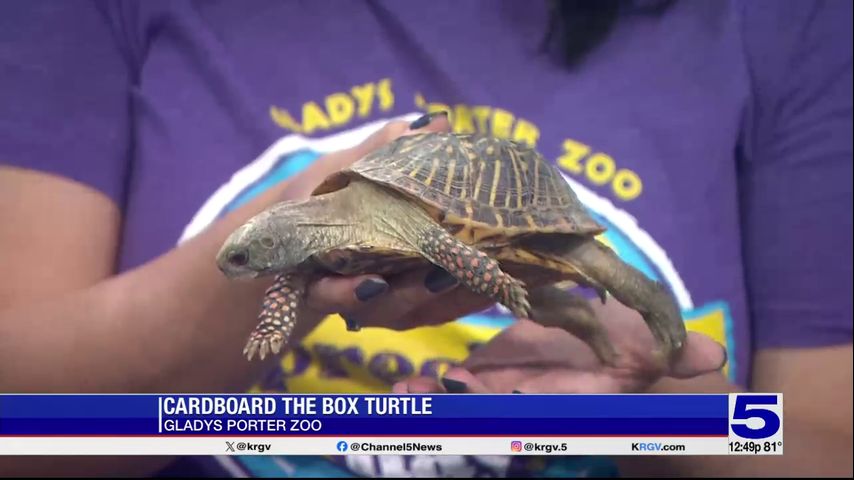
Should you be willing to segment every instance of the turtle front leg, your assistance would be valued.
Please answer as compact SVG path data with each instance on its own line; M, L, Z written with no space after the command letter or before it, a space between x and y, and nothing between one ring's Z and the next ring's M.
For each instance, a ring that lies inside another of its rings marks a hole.
M501 270L498 262L480 251L460 241L441 228L436 228L430 230L419 239L419 248L428 260L444 269L474 292L483 294L507 307L514 315L527 318L531 313L526 289L524 283Z
M261 312L258 317L258 324L250 335L243 352L250 362L257 351L262 361L267 355L269 351L277 355L295 327L297 313L304 293L305 283L295 275L278 275L271 286L266 291Z

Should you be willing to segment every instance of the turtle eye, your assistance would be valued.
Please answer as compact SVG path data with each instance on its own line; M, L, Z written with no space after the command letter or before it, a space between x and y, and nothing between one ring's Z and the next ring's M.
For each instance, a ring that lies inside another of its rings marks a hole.
M227 257L227 261L231 264L239 267L244 266L249 262L248 254L244 251L240 250L230 251Z
M263 237L259 240L262 246L266 248L272 248L275 246L275 242L273 238L264 236L266 237Z

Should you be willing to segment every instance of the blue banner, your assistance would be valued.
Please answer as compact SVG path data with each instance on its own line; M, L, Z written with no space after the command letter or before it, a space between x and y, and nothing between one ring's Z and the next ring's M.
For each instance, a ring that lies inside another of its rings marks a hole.
M479 395L472 394L406 395L159 395L0 395L0 436L39 435L52 436L198 436L234 434L288 436L455 436L513 435L602 436L678 435L683 436L726 436L729 432L729 396L725 395Z

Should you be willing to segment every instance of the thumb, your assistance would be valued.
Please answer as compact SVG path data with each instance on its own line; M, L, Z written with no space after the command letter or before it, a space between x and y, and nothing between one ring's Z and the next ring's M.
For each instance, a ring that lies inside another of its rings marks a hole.
M429 133L451 132L451 127L447 112L443 111L433 111L425 114L410 122L402 120L394 120L387 123L375 133L371 135L355 148L359 153L360 156L371 152L393 141L402 136Z
M378 149L402 136L433 132L448 132L452 130L446 111L435 111L423 115L410 122L402 120L394 120L390 121L359 144L349 149L329 154L330 159L334 158L341 168L345 167L362 157ZM341 157L340 161L336 157Z
M447 111L435 111L427 113L416 119L407 126L407 130L402 134L405 135L434 132L436 133L443 132L450 132L452 129Z
M407 122L403 120L394 120L387 123L360 143L349 148L325 154L322 158L317 160L304 171L300 179L305 180L292 185L289 194L290 199L296 198L303 199L309 197L316 187L320 184L331 174L346 168L365 156L404 135L411 135L430 132L449 132L451 128L447 113L442 110L425 114L411 122Z
M723 346L706 335L695 332L689 332L681 356L671 368L668 376L681 379L686 379L720 370L727 363L727 352Z

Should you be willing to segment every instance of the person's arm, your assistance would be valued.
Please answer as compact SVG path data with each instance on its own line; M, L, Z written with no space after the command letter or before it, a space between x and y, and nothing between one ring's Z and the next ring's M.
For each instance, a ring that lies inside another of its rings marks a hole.
M113 276L113 263L116 253L121 217L114 204L102 195L74 181L27 170L0 168L0 250L4 250L0 291L0 392L87 392L232 391L245 389L257 376L262 364L241 359L242 344L252 329L267 280L242 283L228 282L217 269L213 260L222 241L240 222L281 193L277 189L212 226L209 230L151 262L119 276Z
M784 455L780 457L669 457L625 459L627 473L650 473L689 476L801 476L852 476L852 70L852 2L777 2L745 1L743 24L746 56L753 81L754 101L747 119L740 167L743 249L755 352L749 390L759 392L782 392L784 409ZM664 380L652 389L658 392L738 392L719 373L688 381Z
M684 456L618 457L621 476L712 477L767 477L771 476L848 477L852 475L852 364L852 347L848 345L824 348L764 350L756 356L751 391L783 394L784 416L784 456ZM722 374L714 373L688 380L663 379L650 389L650 393L728 393L746 390L728 382Z

